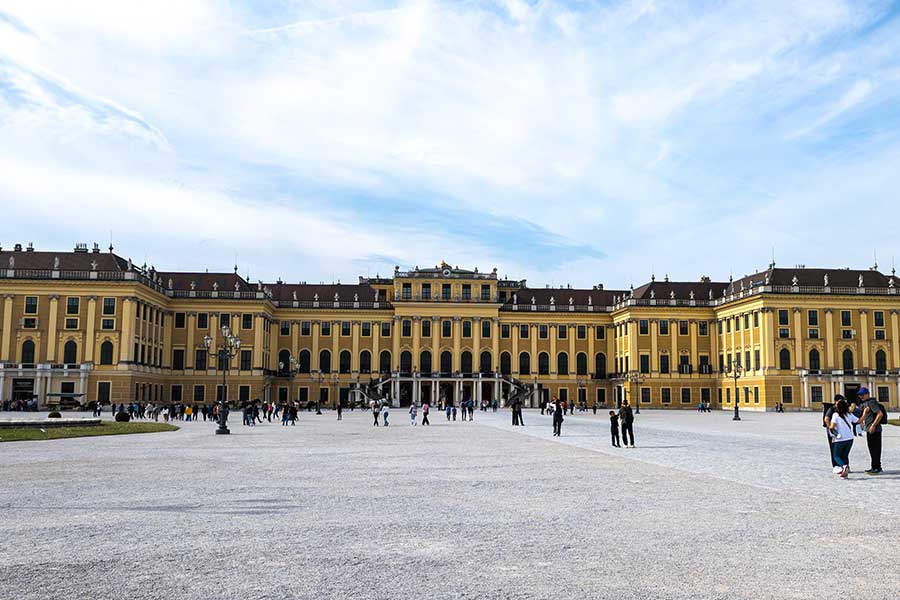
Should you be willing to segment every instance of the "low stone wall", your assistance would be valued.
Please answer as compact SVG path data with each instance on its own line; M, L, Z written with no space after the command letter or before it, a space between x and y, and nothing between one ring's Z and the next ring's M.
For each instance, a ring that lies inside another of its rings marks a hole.
M58 419L48 419L38 420L34 419L4 420L0 420L0 429L21 428L45 428L97 426L101 424L101 419L97 418L60 418Z

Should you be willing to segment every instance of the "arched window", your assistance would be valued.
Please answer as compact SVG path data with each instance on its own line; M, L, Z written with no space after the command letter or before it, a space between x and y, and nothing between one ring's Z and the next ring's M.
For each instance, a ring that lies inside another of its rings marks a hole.
M331 373L331 354L329 350L323 349L320 353L319 361L320 371L323 373Z
M521 352L519 358L519 375L530 375L530 355L526 352Z
M111 341L107 340L101 344L100 349L100 365L113 365L113 359L114 347Z
M588 371L587 360L587 354L582 352L577 354L576 361L576 374L579 376L586 376Z
M471 352L467 351L463 351L461 355L461 372L467 374L472 374L473 361Z
M363 350L360 354L360 372L366 374L371 373L371 353L367 350Z
M879 374L884 374L887 370L887 364L886 353L882 350L879 349L875 354L876 370Z
M440 362L440 372L445 375L452 373L452 355L449 351L445 351L441 353Z
M432 356L430 351L425 350L420 353L420 369L422 373L426 373L428 374L432 373Z
M564 352L560 352L557 357L557 371L558 375L568 375L569 371L568 358L568 354Z
M283 349L278 353L279 369L279 376L288 376L291 368L290 361L291 356L289 350Z
M382 373L389 373L391 370L391 355L389 351L385 350L380 353L379 360L379 371Z
M511 355L507 352L502 352L500 358L500 370L502 374L507 376L511 374Z
M311 355L308 350L304 349L299 354L298 360L298 364L299 372L306 374L310 373L311 367Z
M546 352L541 352L538 357L538 375L549 375L549 356Z
M848 348L843 351L842 356L843 371L847 372L852 372L854 369L854 360L853 353L851 349Z
M74 340L70 340L65 343L63 353L63 363L68 365L77 363L77 345Z
M812 349L809 354L809 367L810 371L817 372L821 370L820 352L816 349Z
M786 348L782 348L779 354L779 369L784 370L791 370L791 360L790 351Z
M480 365L479 369L482 374L488 374L493 372L492 357L490 351L483 351L480 356Z
M412 374L412 356L411 352L407 351L402 351L400 357L400 372L404 374Z
M601 352L595 355L595 377L598 379L606 379L606 358L605 354Z
M35 346L32 340L27 340L22 343L21 362L25 364L35 364Z
M344 350L340 352L339 361L339 372L342 374L348 374L351 372L351 368L352 356L350 350Z

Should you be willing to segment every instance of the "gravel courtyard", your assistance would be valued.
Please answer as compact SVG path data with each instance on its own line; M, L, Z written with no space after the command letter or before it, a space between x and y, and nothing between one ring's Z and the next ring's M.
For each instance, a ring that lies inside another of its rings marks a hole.
M728 413L644 411L636 422L637 449L611 449L607 421L602 414L567 416L561 439L551 438L550 418L528 410L523 428L511 428L509 413L476 413L475 423L451 422L433 412L431 427L410 427L404 411L393 410L390 428L373 428L369 414L349 411L339 423L331 411L319 416L304 411L296 428L273 423L246 429L232 413L232 436L214 436L212 423L183 423L180 432L0 444L0 600L52 599L463 598L778 598L898 598L900 577L900 427L885 432L885 476L863 476L868 457L863 438L858 438L850 458L855 472L844 482L831 475L824 434L816 414L745 414L742 423L733 423Z

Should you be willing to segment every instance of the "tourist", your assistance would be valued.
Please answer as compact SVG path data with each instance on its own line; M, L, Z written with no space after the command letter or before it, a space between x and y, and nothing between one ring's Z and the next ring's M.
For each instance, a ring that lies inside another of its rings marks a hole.
M470 422L474 420L474 400L469 399L468 406L469 420Z
M871 468L864 473L871 475L882 475L881 457L882 453L882 424L885 420L886 412L884 408L876 399L872 398L868 389L864 387L858 391L858 397L862 402L863 409L861 419L865 428L867 445L871 460Z
M169 421L169 407L165 406L162 411L164 423Z
M426 401L422 406L422 425L430 425L428 418L429 411L430 407Z
M561 427L564 419L563 415L565 414L565 404L559 400L555 400L553 404L553 435L558 437L561 436Z
M290 408L290 418L291 426L295 426L298 417L299 409L298 404L296 401Z
M410 420L412 426L416 426L417 422L417 408L414 402L410 406L409 412Z
M457 414L457 408L455 404L451 406L451 411L452 419L455 423L456 420Z
M466 400L462 400L460 404L460 416L462 421L466 421L467 419L467 402Z
M371 403L372 413L373 413L374 421L373 426L380 426L380 420L381 404L373 400Z
M191 422L193 414L193 410L191 406L187 406L185 409L185 412L186 420Z
M447 422L451 420L451 413L452 409L450 405L450 404L445 402L445 410Z
M595 416L597 413L597 405L596 401L595 401L592 406L592 411Z
M496 413L498 409L498 402L496 398L492 401L492 412Z
M337 416L337 420L340 421L342 420L342 402L338 401L336 408ZM269 413L271 417L271 409Z
M621 447L620 443L619 434L619 418L615 411L609 410L609 415L611 427L611 434L612 446L619 448Z
M630 440L630 447L634 449L634 438L633 425L634 417L633 412L627 401L623 401L619 414L621 422L622 438L625 448L629 447L629 438Z
M390 411L389 403L385 401L382 408L383 423L385 427L389 426L389 409Z
M282 412L282 426L286 426L287 425L289 420L290 420L290 412L289 407L285 406Z
M842 479L847 479L849 472L849 454L852 447L854 435L853 432L853 424L858 423L858 418L849 411L849 407L845 399L841 399L836 404L834 412L830 421L829 429L834 436L833 447L835 461L841 468L840 475Z
M826 428L827 439L828 439L829 454L834 474L840 473L842 468L836 463L833 445L834 439L830 428L831 422L837 402L844 400L844 396L838 394L834 396L834 403L823 402L823 427Z

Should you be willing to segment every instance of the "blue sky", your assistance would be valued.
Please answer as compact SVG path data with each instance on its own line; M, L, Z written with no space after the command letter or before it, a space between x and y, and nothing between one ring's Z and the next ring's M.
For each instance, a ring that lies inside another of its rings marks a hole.
M875 254L885 271L900 250L895 218L900 187L900 2L834 0L729 2L456 0L212 2L56 2L0 0L0 241L5 249L18 241L53 250L112 237L118 253L160 268L230 270L234 262L253 280L355 281L356 276L447 262L555 285L626 287L656 275L693 280L705 274L722 280L764 267L774 252L780 265L869 267Z

